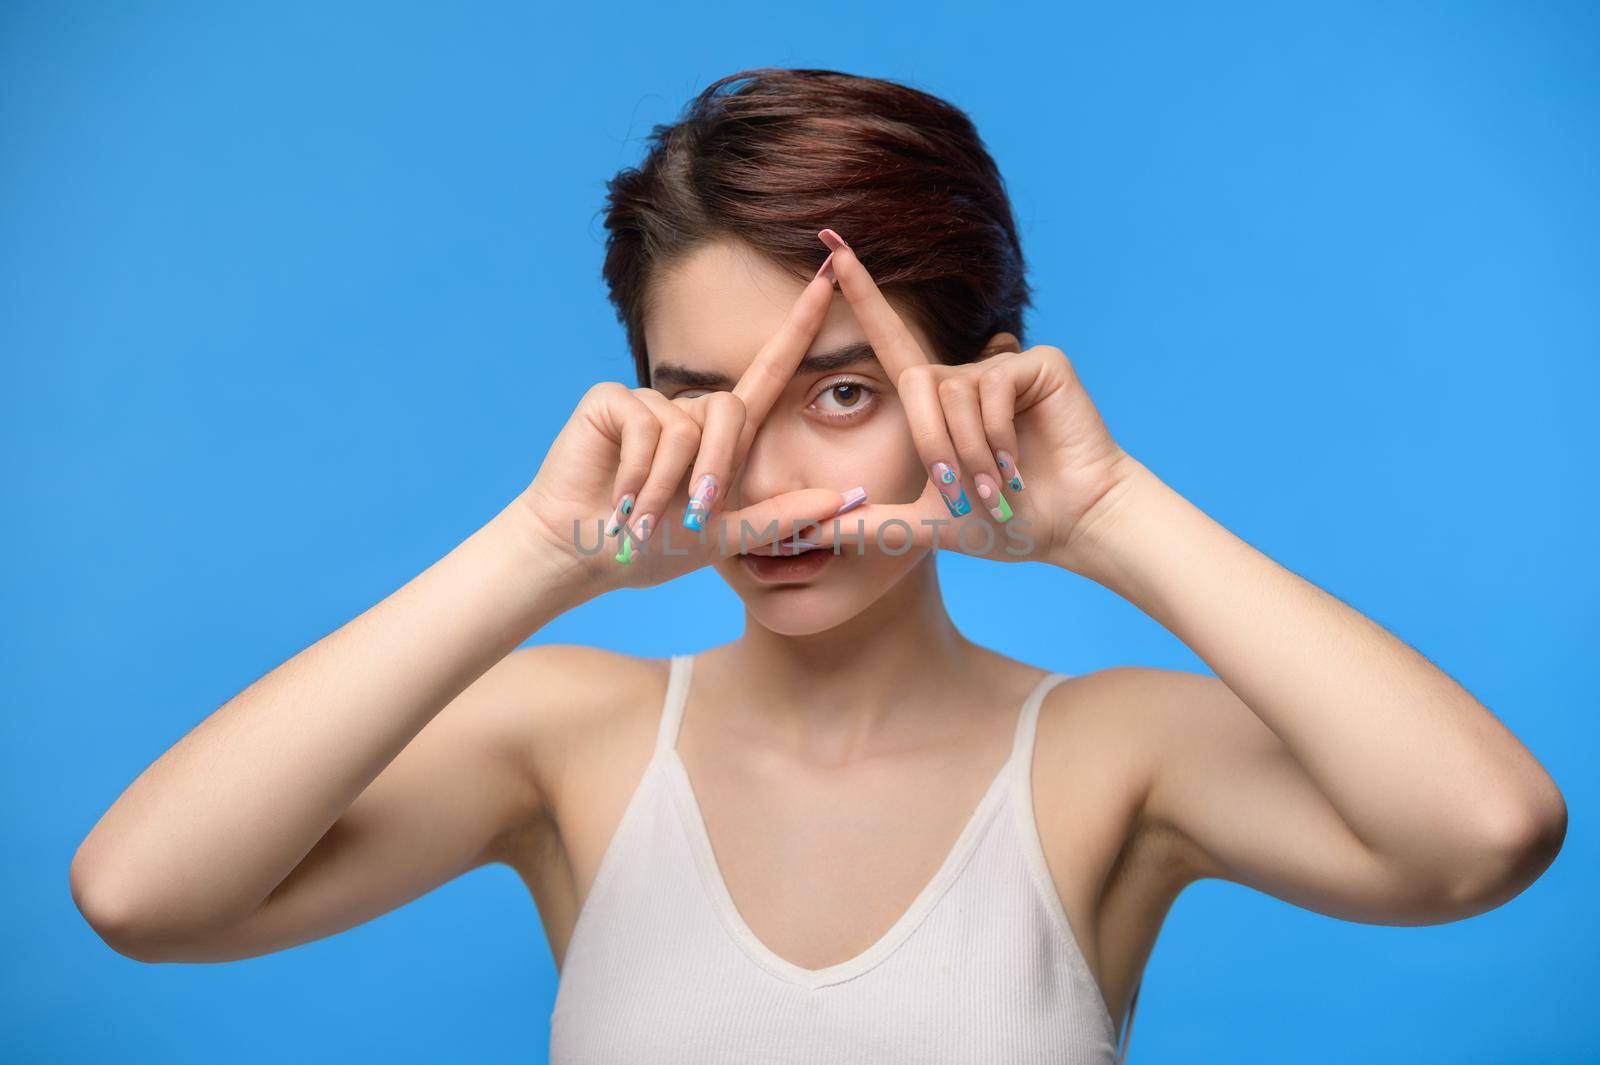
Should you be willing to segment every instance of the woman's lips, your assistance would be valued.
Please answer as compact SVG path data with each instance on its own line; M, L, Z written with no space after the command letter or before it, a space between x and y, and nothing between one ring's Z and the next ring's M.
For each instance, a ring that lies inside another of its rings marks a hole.
M825 547L817 547L790 554L777 555L763 554L744 554L740 557L748 572L759 582L776 584L787 583L799 583L812 579L822 571L833 557L833 551Z

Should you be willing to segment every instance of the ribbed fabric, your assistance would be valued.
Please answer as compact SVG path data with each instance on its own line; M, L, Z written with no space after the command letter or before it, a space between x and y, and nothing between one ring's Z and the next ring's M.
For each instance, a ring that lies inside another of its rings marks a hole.
M1121 1040L1050 881L1032 810L1031 765L1037 718L1045 694L1066 676L1043 677L1020 709L1012 750L937 873L905 913L878 942L850 960L815 971L799 967L769 951L748 928L727 891L676 742L692 672L692 656L674 657L655 750L608 846L567 948L552 1015L550 1061L556 1065L834 1065L843 1063L1093 1065L1123 1061L1132 1021L1131 1009Z

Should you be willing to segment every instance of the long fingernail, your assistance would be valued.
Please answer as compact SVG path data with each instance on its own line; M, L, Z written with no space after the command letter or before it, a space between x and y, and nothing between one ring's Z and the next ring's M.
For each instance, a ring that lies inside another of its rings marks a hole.
M1012 491L1019 492L1023 491L1024 484L1016 465L1014 457L1004 450L996 451L997 465L1002 474L1007 477L1007 485Z
M653 515L644 515L635 522L633 528L633 536L641 547L648 541L654 521Z
M1013 512L995 480L986 473L978 473L974 478L980 498L985 502L992 517L999 523L1005 523L1013 517Z
M868 498L867 493L864 487L854 487L842 493L845 502L835 511L835 516L841 515L866 503Z
M958 479L956 472L948 463L937 462L931 467L934 480L949 510L953 517L960 517L970 513L971 508L970 503Z
M832 266L833 253L831 251L821 265L813 279L814 280L819 277L824 277L831 282L836 282L837 278Z
M623 536L621 540L621 545L619 550L615 557L615 562L625 565L631 564L634 552L634 542L632 536Z
M605 535L609 537L617 534L620 530L624 520L632 511L634 504L634 496L630 493L623 495L605 527Z
M838 233L830 228L824 228L818 234L819 239L831 249L836 251L840 248L846 248L850 247Z
M702 529L716 495L717 489L717 478L711 474L703 474L696 485L685 512L682 524L686 529L695 530Z

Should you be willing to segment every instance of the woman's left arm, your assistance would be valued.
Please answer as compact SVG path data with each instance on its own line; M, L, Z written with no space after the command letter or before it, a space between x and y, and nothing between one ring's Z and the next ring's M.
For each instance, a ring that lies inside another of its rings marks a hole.
M1420 924L1455 920L1499 905L1526 888L1553 861L1565 834L1566 812L1562 794L1535 758L1490 711L1426 658L1366 616L1285 568L1222 526L1125 453L1111 489L1083 516L1053 561L1115 591L1165 626L1202 658L1217 677L1157 669L1124 669L1118 697L1160 738L1143 816L1182 831L1217 865L1213 872L1331 915L1375 923Z
M1142 821L1176 830L1194 844L1198 874L1233 879L1320 913L1373 923L1426 924L1458 919L1499 905L1531 883L1553 860L1565 834L1566 810L1559 790L1528 750L1476 699L1398 638L1241 540L1174 491L1113 440L1064 352L1045 344L956 366L934 362L847 244L829 229L822 233L842 292L895 385L931 484L914 504L872 504L858 512L858 533L876 538L896 523L916 542L1006 560L1043 559L1095 580L1147 612L1196 652L1217 676L1145 668L1109 670L1095 682L1120 716L1116 726L1151 738ZM1005 526L1006 550L979 545L993 545Z

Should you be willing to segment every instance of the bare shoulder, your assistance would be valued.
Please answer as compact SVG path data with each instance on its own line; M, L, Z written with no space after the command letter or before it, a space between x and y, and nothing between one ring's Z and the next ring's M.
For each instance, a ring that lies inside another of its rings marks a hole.
M636 746L639 733L655 731L658 708L666 687L669 665L666 660L636 657L585 646L556 644L524 647L512 652L495 668L502 674L499 682L517 693L518 721L516 732L517 747L536 783L542 815L552 819L575 766L588 765L595 747Z
M1071 792L1061 797L1062 806L1093 804L1084 829L1093 831L1095 849L1125 874L1139 873L1149 881L1148 888L1169 897L1189 883L1216 874L1206 854L1174 826L1153 815L1151 795L1173 758L1173 751L1196 741L1209 729L1235 730L1240 726L1227 705L1233 694L1215 678L1196 673L1145 666L1116 666L1076 675L1052 691L1041 707L1038 728L1038 766L1072 779Z
M526 775L535 782L537 816L498 839L492 858L515 869L531 892L559 969L581 902L630 795L651 756L670 671L668 660L634 657L583 646L543 645L518 649L502 663L506 681L518 690L521 715L514 745Z

